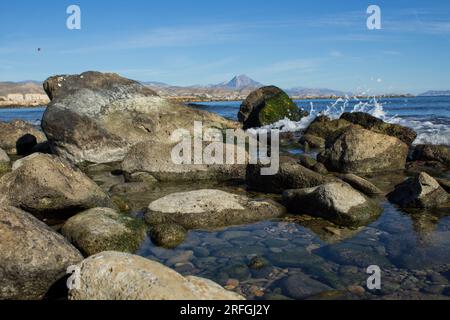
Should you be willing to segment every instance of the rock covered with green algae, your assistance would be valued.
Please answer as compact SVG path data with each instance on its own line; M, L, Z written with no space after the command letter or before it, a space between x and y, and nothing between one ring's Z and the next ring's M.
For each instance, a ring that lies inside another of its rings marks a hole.
M239 121L244 124L244 128L255 128L271 124L286 118L293 121L300 121L302 117L306 116L308 113L300 109L284 91L274 86L266 86L258 89L252 92L242 104L238 116Z
M68 239L87 256L91 256L100 252L111 250L132 253L136 252L139 247L146 237L147 228L143 222L109 208L94 208L78 214L69 219L64 225L61 231L64 236Z
M185 240L187 232L185 228L180 225L173 223L162 223L151 227L150 231L151 239L155 245L170 249L174 248L181 244Z

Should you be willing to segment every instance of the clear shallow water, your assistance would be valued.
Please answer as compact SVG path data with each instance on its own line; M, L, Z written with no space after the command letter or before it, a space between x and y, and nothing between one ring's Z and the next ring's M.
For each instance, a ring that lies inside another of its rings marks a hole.
M214 280L223 285L232 284L229 288L243 294L250 299L303 299L308 298L339 299L395 299L399 298L430 299L450 298L450 208L418 212L405 212L400 210L381 198L382 215L375 221L364 227L356 229L343 228L323 220L309 217L288 215L279 219L209 231L195 230L189 232L186 241L174 251L155 247L149 238L142 244L138 254L161 262L184 274L197 275ZM297 101L299 105L307 109L313 107L312 116L301 123L280 123L289 128L305 127L320 111L337 118L343 111L360 110L367 111L389 121L407 124L417 130L424 141L437 142L447 141L450 119L450 98L433 98L389 99L374 102L341 101L323 100ZM244 185L227 185L211 184L196 184L156 185L153 190L144 194L127 194L121 196L130 205L133 215L140 217L150 202L170 193L205 188L217 188L232 192L247 194L252 197L270 196L247 192ZM36 109L0 109L0 120L5 121L18 118L39 124L44 108ZM367 277L366 268L374 264L382 268L382 291L371 291L364 289ZM206 103L202 108L235 119L240 102ZM374 176L369 178L384 191L391 191L394 185L406 178L402 173L397 176ZM108 171L90 175L105 189L123 181L123 177L113 176ZM265 265L260 269L250 268L250 263L256 256ZM290 152L296 155L295 145Z

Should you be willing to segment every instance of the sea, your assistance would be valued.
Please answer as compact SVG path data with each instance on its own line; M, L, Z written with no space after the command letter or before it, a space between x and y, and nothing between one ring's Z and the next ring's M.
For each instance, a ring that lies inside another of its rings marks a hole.
M450 145L450 96L435 97L374 98L361 99L352 97L333 99L296 100L295 104L311 113L311 114L297 123L286 119L267 127L277 128L283 131L298 131L306 128L318 114L323 114L333 118L339 118L342 113L360 111L369 113L389 123L397 123L415 130L418 134L416 144L428 143ZM10 121L14 119L22 119L39 126L45 107L35 108L12 108L0 109L0 121ZM208 102L195 104L197 108L213 112L230 119L236 120L241 101L221 101L217 102Z

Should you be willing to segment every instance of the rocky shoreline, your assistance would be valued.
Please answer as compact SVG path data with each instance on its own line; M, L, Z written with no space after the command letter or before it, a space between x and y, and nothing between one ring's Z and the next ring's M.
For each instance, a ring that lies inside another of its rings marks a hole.
M275 87L263 87L250 94L242 105L237 122L160 97L156 92L134 81L112 74L88 72L79 75L50 77L43 86L51 100L42 119L42 132L23 122L0 123L0 277L6 285L0 288L0 299L43 299L55 283L64 279L67 268L71 266L80 271L80 286L69 288L63 298L78 300L103 299L223 299L263 298L264 294L256 284L244 290L232 277L216 283L202 278L181 275L190 271L189 259L167 259L165 265L137 256L143 242L150 239L161 248L178 248L190 241L190 230L215 231L224 227L289 218L324 220L330 233L339 238L346 229L351 234L379 218L386 200L406 211L435 209L447 211L450 205L449 180L444 178L450 167L450 152L447 146L413 145L416 135L411 129L386 123L365 113L343 114L339 120L318 117L300 138L291 133L281 137L281 145L295 145L306 151L314 150L316 157L281 154L279 171L273 176L261 175L262 164L222 165L177 165L170 160L171 151L177 142L171 141L171 133L178 129L191 130L195 121L202 121L205 130L213 128L217 130L257 128L287 117L297 121L306 116L283 91ZM267 276L275 283L280 282L290 296L298 299L317 298L336 287L331 279L324 284L290 268L289 257L275 249L270 256L288 268ZM317 258L337 254L322 247L307 246L308 250L301 248L294 259L298 262L317 250ZM249 244L251 270L264 270L265 262ZM163 190L158 197L146 199L142 206L134 209L133 194L151 194L153 190ZM345 290L332 293L364 298L364 288L348 285ZM368 178L386 173L390 180L387 188ZM172 192L165 184L189 185L190 190ZM222 257L227 260L234 253L223 247ZM212 238L207 246L212 250L221 251ZM408 179L394 180L395 174L406 174ZM207 258L208 253L192 252L196 256ZM236 266L228 274L238 274L240 269ZM228 188L234 180L241 188ZM385 258L379 258L378 262L390 264ZM220 142L220 148L227 148L226 142ZM361 257L351 256L359 262ZM363 250L362 256L371 253Z

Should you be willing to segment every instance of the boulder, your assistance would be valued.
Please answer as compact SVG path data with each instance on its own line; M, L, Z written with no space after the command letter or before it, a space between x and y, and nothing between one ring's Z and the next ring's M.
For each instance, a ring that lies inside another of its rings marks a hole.
M1 281L0 290L0 300L33 300L42 299L53 284L64 276L68 267L78 263L83 259L81 254L62 236L29 214L16 208L5 206L0 206L0 277Z
M435 180L440 184L440 185L443 189L449 193L450 193L450 179L447 179L439 178Z
M201 190L171 194L155 201L151 203L145 216L146 221L153 226L162 223L175 223L180 225L187 229L196 229L203 228L208 229L232 225L242 224L277 217L283 213L283 207L270 200L253 200L245 196L232 194L219 190L212 190L207 189Z
M191 276L185 277L159 263L134 255L109 251L101 253L84 260L78 265L80 269L80 287L69 290L69 300L244 300L242 296L224 289L212 281Z
M298 155L299 162L301 165L309 169L324 175L328 174L328 170L326 168L323 164L318 162L314 159L306 155L300 155L299 157Z
M156 225L151 228L150 232L151 238L154 244L158 246L170 249L175 248L182 243L183 243L186 237L187 233L186 229L182 226L174 223L162 223Z
M173 162L171 154L175 144L156 144L152 142L142 142L133 146L127 154L122 163L122 169L128 182L145 182L158 181L162 182L173 181L221 180L245 179L245 164L194 164L193 158L194 154L192 151L192 162L185 164L177 164ZM222 143L224 150L224 156L226 153L226 145Z
M0 174L5 172L9 170L11 166L10 159L6 152L2 149L0 147Z
M422 172L417 177L410 178L403 183L397 186L394 191L388 195L388 199L393 203L398 205L403 208L434 208L443 206L447 204L449 200L449 194L441 187L437 181L426 173Z
M116 251L134 253L138 250L141 244L146 237L146 227L144 223L132 217L118 213L114 210L109 208L93 208L78 214L70 218L64 225L61 230L62 234L82 252L86 256L90 256L105 251Z
M326 145L326 142L324 138L316 136L312 134L304 134L300 139L300 144L306 149L310 148L317 149L324 149Z
M373 132L368 130L356 127L352 127L344 133L328 148L318 155L318 161L324 164L328 170L346 173L365 173L385 171L398 170L404 169L408 152L408 146L397 138L390 136Z
M177 129L185 129L193 132L194 121L202 121L204 126L221 129L230 128L237 128L238 124L211 113L200 110L196 110L160 97L153 91L140 83L110 73L86 72L79 75L54 76L45 81L44 88L51 100L42 119L42 127L57 154L77 163L85 161L96 163L108 163L116 161L122 161L132 146L141 142L150 141L154 144L169 144L172 133Z
M405 143L409 146L414 142L417 137L417 133L413 130L409 128L396 124L392 124L384 122L384 121L367 113L359 112L347 113L342 114L341 119L342 119L354 124L359 125L364 128L371 131L395 137Z
M300 139L300 143L304 144L306 141L312 148L324 148L332 143L343 133L353 124L343 119L338 119L332 120L326 116L317 116L314 120L308 127L304 133L304 136Z
M111 206L110 198L91 180L86 175L66 161L55 156L40 154L34 154L13 163L13 171L0 178L0 203L5 203L22 209L41 217L48 217L53 216L61 218L69 216L89 208Z
M280 156L280 167L277 174L269 176L262 175L261 170L264 166L260 164L247 166L246 179L246 183L251 189L263 192L274 193L281 193L287 189L297 189L313 187L332 181L338 180L332 177L328 177L313 171L299 164L297 159L284 156Z
M370 182L369 181L354 174L345 174L340 176L340 179L347 183L357 190L365 194L370 196L379 195L383 193L380 189Z
M46 142L46 137L43 132L39 130L29 123L21 120L15 120L10 122L0 122L0 147L10 154L16 154L17 150L16 149L18 141L25 136L30 137L31 136L35 138L38 143ZM21 146L19 142L19 147Z
M450 168L450 151L448 146L442 145L417 145L414 149L412 157L414 161L436 161L441 163Z
M298 107L289 97L284 91L274 86L266 86L258 89L252 92L241 105L238 115L238 119L243 124L245 129L251 128L255 128L271 124L286 118L293 121L300 121L302 117L306 116L308 113L298 108Z
M334 182L311 188L284 191L283 199L290 211L301 214L305 213L309 215L321 217L343 226L358 226L366 224L371 221L379 215L382 210L376 204L354 189L345 183Z

